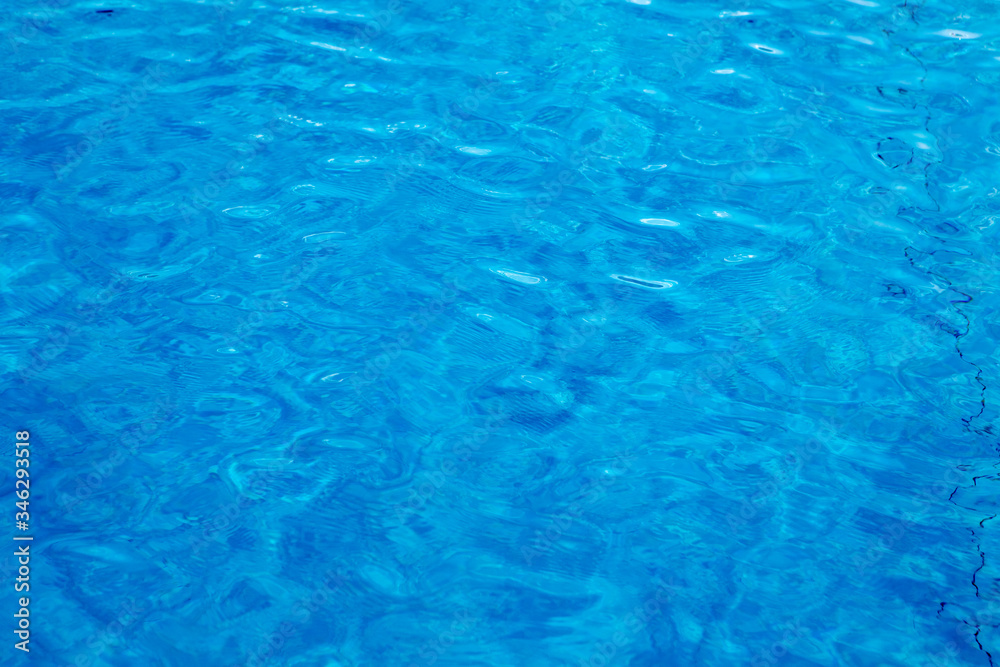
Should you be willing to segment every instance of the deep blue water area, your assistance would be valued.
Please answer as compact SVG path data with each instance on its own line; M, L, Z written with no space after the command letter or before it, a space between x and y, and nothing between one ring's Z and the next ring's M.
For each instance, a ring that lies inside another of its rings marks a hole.
M0 10L0 384L4 450L0 481L7 537L31 535L31 654L16 649L15 546L0 548L0 664L97 666L495 667L548 666L991 666L1000 656L1000 486L998 471L1000 152L1000 6L996 2L571 0L538 2L373 0L270 1L30 0ZM16 470L31 470L30 528L15 528ZM30 468L17 465L16 432L30 432Z

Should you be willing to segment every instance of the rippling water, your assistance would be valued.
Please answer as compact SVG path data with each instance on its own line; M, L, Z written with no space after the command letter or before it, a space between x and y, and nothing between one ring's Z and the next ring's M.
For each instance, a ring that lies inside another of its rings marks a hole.
M34 450L33 662L39 665L521 666L526 665L990 665L1000 649L1000 549L997 521L997 233L1000 216L1000 7L994 3L698 3L655 0L545 2L122 2L59 0L5 7L2 24L3 400L7 433L30 428ZM2 562L10 612L15 562ZM13 464L0 470L12 513Z

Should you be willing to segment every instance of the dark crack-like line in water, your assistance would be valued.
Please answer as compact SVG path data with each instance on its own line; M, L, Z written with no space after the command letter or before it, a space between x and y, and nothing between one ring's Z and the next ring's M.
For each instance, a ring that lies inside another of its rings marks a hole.
M965 429L979 434L992 434L988 425L981 430L973 429L972 421L979 418L984 414L987 386L982 377L982 367L966 358L961 346L961 340L971 332L971 319L958 304L966 304L972 302L972 296L954 287L950 281L934 271L922 269L927 275L931 275L947 283L949 290L965 298L950 302L955 311L961 315L966 324L965 332L955 331L951 332L955 339L955 349L961 359L976 370L975 378L980 387L980 408L977 414L962 419ZM935 205L935 209L925 209L915 204L915 210L932 213L941 213L941 205L931 192L929 169L935 162L928 161L923 170L924 182L924 192ZM971 582L976 592L976 598L981 599L977 577L985 566L986 555L974 529L970 528L980 559L980 566L972 573ZM974 637L979 650L987 656L990 666L994 665L992 654L983 646L979 638L981 627L968 621L962 621L975 629ZM919 64L923 71L923 75L920 79L921 89L925 90L925 83L928 73L928 69L921 59L907 47L901 45L904 51ZM929 104L923 105L925 110L924 129L929 136L934 136L929 127L932 113ZM909 245L903 252L913 267L917 268L908 251L921 252ZM918 25L915 9L904 4L910 12L910 19ZM980 520L979 525L983 529L985 521L995 518L995 514ZM949 501L957 505L953 499L958 487L949 495ZM942 602L937 614L939 618L946 604ZM882 29L888 39L894 32ZM973 486L977 485L978 477L973 477ZM919 105L914 103L912 107L916 112ZM925 254L934 255L936 250Z
M976 591L976 597L980 599L980 591L977 580L978 573L985 567L985 554L982 550L981 546L981 542L976 542L976 548L981 560L980 566L973 572L971 582ZM969 529L974 539L977 535L973 529Z
M976 597L980 599L980 591L977 579L979 573L985 566L985 552L982 550L981 541L976 540L976 547L981 559L981 565L973 572L972 579L972 584L976 590ZM985 521L995 518L995 515L983 519L979 522L980 528L984 527ZM976 532L971 528L970 531L975 539L976 537ZM976 485L976 478L974 478L974 485ZM978 625L976 625L977 629L977 638L978 636ZM992 658L990 655L991 661L992 666Z
M904 254L913 267L947 284L949 290L965 298L963 299L950 301L953 308L965 321L965 331L948 331L955 339L954 347L960 358L976 370L975 378L980 387L980 408L977 413L966 418L961 418L966 430L971 430L981 434L989 431L975 431L972 426L972 421L982 416L985 410L987 386L982 378L982 367L966 358L961 346L961 339L969 334L971 330L971 320L968 316L957 304L966 304L972 301L971 295L965 293L954 287L950 281L942 275L934 271L920 268L916 264L910 252L919 253L932 256L938 251L923 252L911 246L907 246L904 250Z
M989 664L993 667L994 664L992 656L990 652L984 648L979 638L979 635L981 631L980 625L971 623L967 621L962 621L967 625L976 629L976 631L973 635L979 648L982 652L986 654L989 660Z

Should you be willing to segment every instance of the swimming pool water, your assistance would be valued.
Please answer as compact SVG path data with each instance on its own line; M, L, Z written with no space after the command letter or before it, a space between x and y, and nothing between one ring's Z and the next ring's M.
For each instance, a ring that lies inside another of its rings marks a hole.
M2 20L2 338L4 427L32 432L32 664L45 665L533 666L538 665L991 665L1000 647L997 409L1000 13L995 2L714 2L575 0L545 3L369 1L124 2L53 0L5 7ZM3 556L4 634L12 645L15 556ZM15 513L13 443L1 483L8 511ZM4 644L4 664L24 664L29 656Z

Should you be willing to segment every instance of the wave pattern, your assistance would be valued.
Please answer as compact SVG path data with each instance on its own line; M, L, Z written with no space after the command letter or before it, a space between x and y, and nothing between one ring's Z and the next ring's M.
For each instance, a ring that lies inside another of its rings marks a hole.
M0 17L5 85L0 191L5 260L0 331L6 425L31 431L37 445L35 663L57 665L991 665L1000 650L1000 546L997 542L998 297L1000 13L994 3L710 3L570 0L560 3L175 1L113 5L67 0L15 7Z

